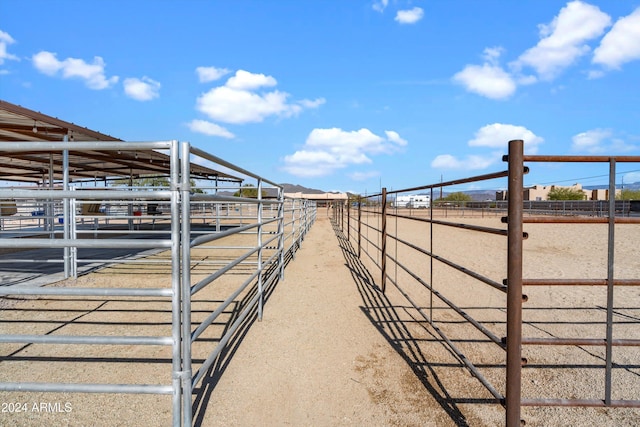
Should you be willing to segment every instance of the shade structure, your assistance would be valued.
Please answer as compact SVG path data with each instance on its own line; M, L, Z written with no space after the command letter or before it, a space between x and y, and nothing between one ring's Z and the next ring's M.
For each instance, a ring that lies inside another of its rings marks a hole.
M61 151L4 151L2 145L23 141L28 142L44 141L49 142L61 141L80 142L119 141L123 140L4 101L0 99L0 181L42 183L51 177L55 180L62 180L64 171ZM68 173L70 181L111 180L128 177L137 178L143 176L169 176L170 158L166 153L154 150L125 150L116 151L95 149L96 150L69 151ZM191 171L191 178L237 182L242 182L241 178L197 164L192 163L190 167Z

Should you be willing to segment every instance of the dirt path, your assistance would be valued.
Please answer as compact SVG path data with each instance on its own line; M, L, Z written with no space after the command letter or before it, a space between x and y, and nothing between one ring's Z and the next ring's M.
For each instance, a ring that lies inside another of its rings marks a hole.
M402 340L402 328L396 321L395 307L370 285L370 280L346 247L341 247L328 219L319 217L296 257L286 269L285 277L267 302L263 321L254 323L217 382L206 408L198 414L204 425L232 425L243 426L266 425L320 426L331 425L407 426L484 425L479 420L469 421L453 405L437 400L429 391L430 379L420 377L386 338L390 335L379 329L381 313L397 330L396 338ZM371 305L381 303L387 305L376 314Z

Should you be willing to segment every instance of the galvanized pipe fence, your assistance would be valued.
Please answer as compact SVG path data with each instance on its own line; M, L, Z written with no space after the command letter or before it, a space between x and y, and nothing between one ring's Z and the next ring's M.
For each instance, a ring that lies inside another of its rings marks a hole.
M122 298L142 304L164 302L171 307L163 311L169 317L159 323L171 325L160 335L55 334L1 333L0 343L129 346L159 346L171 349L171 368L141 384L126 384L126 367L123 382L118 384L94 382L100 378L78 376L76 383L26 381L21 377L0 383L0 392L48 392L161 394L172 395L172 425L191 425L193 420L193 394L229 341L249 318L262 319L265 292L283 279L285 264L292 259L316 219L316 206L314 201L286 198L280 185L183 142L173 140L156 142L20 142L3 144L2 151L62 152L67 162L69 150L138 151L161 150L169 152L170 162L166 183L158 187L141 187L130 184L93 187L70 182L67 172L63 180L47 188L0 188L3 213L3 225L0 235L0 271L8 272L25 263L62 265L60 279L69 279L56 286L38 286L12 282L9 273L0 284L0 296L17 299L23 296L64 298L85 297ZM254 188L255 196L244 196L239 182L193 182L190 171L191 161L209 162L238 174ZM95 286L77 286L73 280L81 273L91 271L108 271L123 275L122 282L133 272L144 273L147 268L150 276L143 286L121 286L101 287L98 278ZM222 333L217 326L222 322L229 323ZM22 319L27 325L32 321L26 313ZM197 319L193 314L192 304L197 304ZM6 357L2 365L11 363L11 357ZM67 163L61 166L66 172L71 166ZM219 285L227 294L217 294ZM167 276L158 280L157 272ZM56 370L53 362L49 369Z
M629 214L628 204L610 198L605 209L599 204L597 213L583 208L568 211L565 203L561 212L557 209L541 209L539 202L529 203L523 200L524 176L529 171L526 162L603 162L609 164L609 194L615 194L616 163L640 163L639 156L532 156L523 154L523 141L509 141L509 154L502 159L509 165L506 171L392 191L383 188L380 193L360 197L348 205L334 205L332 220L336 226L353 245L358 257L368 260L380 272L375 287L382 293L390 282L442 339L461 363L505 409L506 426L521 426L521 406L640 407L640 399L612 399L613 347L640 346L640 339L614 338L614 289L619 286L640 286L640 272L632 279L620 279L615 276L615 224L640 224L640 218ZM560 224L608 224L607 252L606 277L599 279L570 278L556 279L523 278L523 254L526 250L525 240L529 237L523 226L529 223ZM606 333L603 337L569 338L536 338L523 336L523 305L528 299L522 288L532 286L607 286ZM604 394L600 399L522 397L523 368L527 367L527 358L522 356L522 346L605 346L606 352L604 369ZM439 254L438 246L446 229L457 229L469 234L491 234L505 238L504 246L492 256L505 258L506 266L502 278L490 277L473 267L470 259L451 259L453 254ZM449 309L503 353L504 381L497 385L492 384L470 352L462 350L456 340L447 334L447 322L436 316L443 306ZM447 269L482 286L487 286L505 297L506 329L497 328L495 322L486 322L471 315L473 290L463 299L468 308L459 303L460 295L448 295L447 280L434 278L434 269ZM446 205L435 200L434 190L460 185L507 178L508 198L506 204L492 202L491 206L470 202L471 207ZM431 202L427 209L400 208L393 202L398 194L418 192L429 194ZM505 215L501 219L504 227L493 227L449 220L453 218ZM409 236L401 236L399 229L412 224L424 224L426 228L419 233L412 231ZM411 263L409 258L417 256L421 260Z

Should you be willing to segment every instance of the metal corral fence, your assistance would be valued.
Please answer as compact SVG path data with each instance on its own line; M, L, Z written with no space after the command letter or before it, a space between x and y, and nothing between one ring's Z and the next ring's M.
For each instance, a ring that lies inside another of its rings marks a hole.
M0 384L0 391L161 394L172 395L172 425L191 425L194 405L192 396L238 329L253 316L262 319L264 295L283 275L286 262L293 257L316 218L316 207L313 201L285 198L281 186L183 142L173 141L149 142L101 142L31 142L3 143L3 151L62 152L65 172L69 170L68 152L99 149L104 152L167 150L170 158L169 174L160 186L146 187L134 186L136 180L100 187L75 186L66 174L62 182L48 188L22 188L0 189L2 204L2 226L0 242L0 268L3 272L0 294L8 298L76 298L105 297L105 304L119 298L125 303L153 304L154 309L140 312L163 312L167 317L147 322L167 326L161 336L135 335L136 322L123 334L122 330L101 335L100 322L86 334L32 334L20 332L19 324L29 325L33 320L26 315L3 325L0 343L114 346L120 348L159 346L170 348L172 368L144 379L146 383L127 384L128 376L122 383L100 383L100 377L78 375L77 382L27 382L20 376ZM71 280L52 287L13 282L8 272L19 270L30 263L38 266L51 265ZM190 175L190 162L210 163L243 176L241 182L194 182ZM74 286L79 269L83 271L97 271L124 275L118 280L125 285L101 287L98 277L95 286ZM227 294L198 298L212 289L223 288ZM247 183L256 194L242 197L233 194L245 194ZM170 304L170 308L158 310L154 304ZM47 368L55 379L56 363ZM3 364L8 369L12 357L5 357ZM127 360L122 355L112 357L113 361ZM136 282L135 273L146 276ZM57 360L51 356L43 360Z
M535 205L529 214L525 215L526 203L523 199L523 175L529 171L524 162L603 162L609 164L609 194L615 194L616 163L640 162L640 157L578 156L523 156L523 141L509 141L509 155L504 157L509 169L501 172L394 191L383 189L381 193L364 197L348 206L334 205L333 219L337 227L353 245L356 255L378 268L381 274L376 284L382 293L390 282L434 329L459 360L493 397L493 401L506 407L506 426L521 426L521 406L640 407L640 399L612 400L612 370L622 366L613 364L613 348L640 346L640 339L613 337L614 289L621 286L640 286L640 271L631 279L620 279L614 276L615 224L640 224L640 218L624 216L619 203L612 199L594 215L590 212L577 213L577 209L572 209L568 216L550 215L548 209L537 213ZM523 223L556 224L608 224L608 239L601 244L607 248L606 276L599 279L566 278L544 279L523 277L523 241L529 237L523 230ZM554 338L522 337L523 303L528 299L522 288L533 286L606 286L606 331L604 337ZM522 397L522 369L527 367L527 359L522 357L523 345L534 346L605 346L604 364L598 367L604 371L604 394L600 399ZM508 178L508 200L506 206L445 207L432 202L427 209L415 209L391 207L398 194L426 191L434 201L434 189L490 180ZM465 239L457 249L444 255L438 249L444 239L455 239L451 234L455 228L471 238L479 233L505 237L504 246L497 253L485 254L487 258L498 257L506 259L505 270L501 278L486 276L465 253ZM470 340L469 329L463 338L458 330L451 338L446 327L455 322L449 317L437 317L444 307L450 309L488 343L503 351L503 386L494 386L479 367L486 365L486 360L472 361L472 347L464 351L459 347ZM487 286L504 296L506 319L497 322L482 320L482 310L477 311L479 318L474 317L472 282L479 286ZM453 222L445 217L491 215L502 208L507 215L500 219L504 227L490 227L466 222ZM450 286L454 282L438 283L433 274L439 269L452 271L456 278L450 280L464 284L464 288ZM425 228L419 233L409 224L424 224ZM638 324L631 321L631 328Z
M608 200L591 200L577 201L573 200L541 201L523 200L523 214L528 215L538 215L569 216L573 215L607 217L610 205ZM495 201L452 201L434 202L434 216L471 217L478 217L498 216L506 214L508 207L508 201ZM636 207L635 202L628 200L616 200L614 207L616 216L640 216L640 207ZM421 209L408 209L411 214L420 215Z

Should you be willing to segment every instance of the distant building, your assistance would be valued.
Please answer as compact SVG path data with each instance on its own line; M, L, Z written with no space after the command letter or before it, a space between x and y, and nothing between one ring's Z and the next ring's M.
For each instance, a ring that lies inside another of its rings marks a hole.
M313 194L307 193L297 192L295 193L284 193L284 196L288 198L292 198L312 200L316 202L318 207L322 207L329 206L340 203L346 204L348 200L348 193L329 193Z
M395 200L395 207L402 208L429 208L431 200L429 195L398 195Z
M565 188L582 191L585 195L585 200L609 200L609 189L603 189L587 190L583 189L581 184L577 183L571 186L560 186L554 185L546 186L536 185L523 189L523 200L532 201L543 201L548 200L548 193L557 188ZM507 200L507 191L496 191L496 200ZM616 189L615 195L620 194L621 189Z

